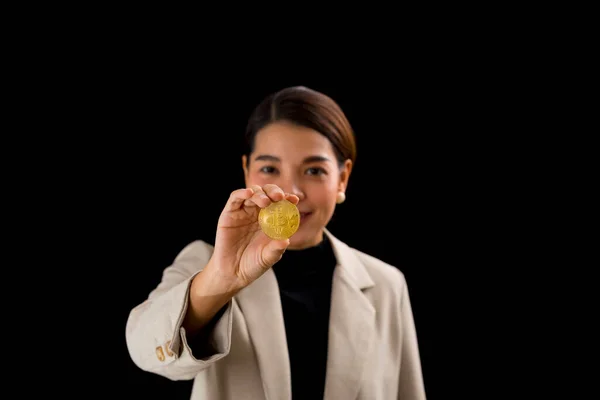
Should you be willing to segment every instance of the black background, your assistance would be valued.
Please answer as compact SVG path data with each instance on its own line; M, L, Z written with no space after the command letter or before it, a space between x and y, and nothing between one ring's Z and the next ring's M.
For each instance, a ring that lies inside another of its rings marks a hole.
M6 206L4 223L15 222L8 236L24 243L3 272L25 274L14 279L22 297L10 294L5 311L15 310L21 320L8 329L6 365L22 379L19 389L78 393L74 398L88 398L97 392L113 397L188 399L191 382L172 382L135 368L125 347L125 325L129 311L145 299L180 249L194 239L213 240L215 222L230 191L243 185L238 142L252 108L268 93L292 85L306 85L331 95L344 109L358 136L358 156L346 200L328 228L348 244L393 264L405 273L412 299L428 399L514 397L523 383L536 392L543 388L554 391L573 363L556 364L558 353L570 353L571 342L547 337L568 328L577 314L563 304L564 279L589 280L570 270L576 263L559 235L560 209L575 219L561 196L575 197L579 184L572 181L581 171L567 173L568 157L587 145L565 148L568 137L579 129L561 107L575 98L561 95L560 88L570 87L581 72L564 73L557 45L572 42L535 27L526 35L500 10L480 13L459 9L460 17L430 9L419 19L377 23L382 30L399 27L398 31L366 34L366 21L336 19L344 26L329 36L318 29L331 24L333 19L306 20L295 26L254 26L225 41L231 27L216 29L195 21L168 28L165 20L110 9L111 16L94 21L92 15L64 13L67 23L41 15L41 30L13 30L11 38L22 35L27 43L11 42L18 51L5 62L14 69L5 78L16 90L8 95L7 115L16 121L5 135L5 181L16 185L4 198L15 198L18 207ZM550 314L548 329L534 331L543 310ZM542 365L561 378L534 377ZM300 42L285 41L291 33L303 35ZM317 27L314 38L305 37L306 27ZM525 19L518 9L505 11ZM552 276L561 282L541 281Z
M68 157L56 157L52 175L60 175L70 194L60 205L75 217L69 229L70 241L62 243L68 255L56 262L73 262L79 284L68 287L81 293L61 295L71 311L60 313L67 318L76 314L70 348L84 366L70 370L84 387L96 387L98 391L151 399L188 399L192 382L176 382L139 370L131 361L125 343L125 326L130 310L144 300L161 279L162 272L185 245L196 239L213 242L217 218L231 191L243 186L240 146L247 119L255 105L266 95L287 86L304 85L325 93L341 104L357 135L358 154L347 192L347 201L338 208L328 228L349 245L380 258L405 272L415 319L428 398L432 399L464 394L494 378L479 366L502 354L503 346L486 342L489 333L505 330L496 313L491 326L486 320L499 297L483 303L495 287L518 269L510 260L518 241L504 233L510 228L517 195L510 177L519 156L505 99L510 88L509 79L465 66L451 66L415 60L407 66L381 64L381 68L330 73L315 67L298 72L262 71L261 75L241 68L213 67L200 63L155 61L152 53L130 54L123 50L81 71L69 83L69 109L62 111L73 117L66 130L80 135L62 140ZM54 214L52 227L63 227L63 216Z

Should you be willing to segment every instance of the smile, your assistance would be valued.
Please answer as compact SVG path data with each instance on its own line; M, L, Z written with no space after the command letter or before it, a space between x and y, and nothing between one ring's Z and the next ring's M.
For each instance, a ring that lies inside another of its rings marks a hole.
M313 213L309 212L301 212L300 215L301 222L303 221Z

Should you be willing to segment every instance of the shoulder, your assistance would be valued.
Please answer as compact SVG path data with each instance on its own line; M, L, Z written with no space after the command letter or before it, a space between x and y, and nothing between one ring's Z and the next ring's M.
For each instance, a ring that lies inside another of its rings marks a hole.
M214 247L208 243L202 240L196 240L189 243L177 254L175 258L175 262L184 262L189 261L208 260L211 256L213 252Z
M382 290L396 292L401 292L406 285L404 273L396 266L386 262L351 245L337 238L330 232L326 230L338 258L338 262L345 266L346 269L352 271L352 275L359 284L359 286L366 287L374 287L376 291Z
M390 288L399 289L403 288L406 283L405 276L399 268L384 261L370 254L364 252L352 247L349 248L364 267L371 278L377 286L389 287Z

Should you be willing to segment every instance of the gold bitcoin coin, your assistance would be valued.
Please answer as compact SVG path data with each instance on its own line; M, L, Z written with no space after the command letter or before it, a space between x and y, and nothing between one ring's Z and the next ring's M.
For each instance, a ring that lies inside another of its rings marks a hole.
M300 221L300 214L298 208L292 203L287 200L280 200L282 201L274 202L267 207L262 209L259 213L258 221L263 232L272 239L283 240L292 236L298 229Z

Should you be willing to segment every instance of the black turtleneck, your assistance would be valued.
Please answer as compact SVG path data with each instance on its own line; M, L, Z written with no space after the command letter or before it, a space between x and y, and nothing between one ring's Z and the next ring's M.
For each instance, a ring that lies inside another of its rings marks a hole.
M329 314L333 271L337 263L329 239L324 235L321 243L313 247L301 250L286 250L282 258L273 268L278 281L285 324L291 371L292 400L308 400L323 399L324 393L327 359Z

